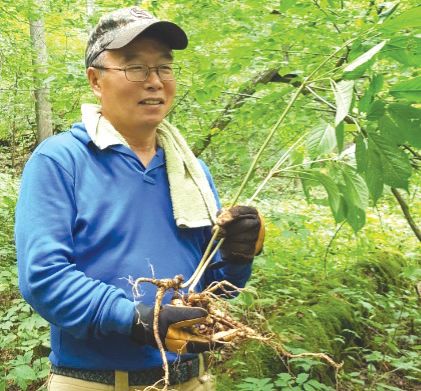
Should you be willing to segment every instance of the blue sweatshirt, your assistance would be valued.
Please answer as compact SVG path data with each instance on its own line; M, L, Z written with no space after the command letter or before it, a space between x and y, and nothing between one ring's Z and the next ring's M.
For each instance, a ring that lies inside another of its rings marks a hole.
M15 236L16 240L20 289L23 296L51 325L51 362L58 366L88 369L134 370L162 366L159 350L152 347L135 343L129 338L135 309L130 278L144 277L169 278L181 273L186 279L192 275L210 238L210 227L181 229L176 226L173 215L164 152L160 148L146 168L132 151L124 145L114 145L101 150L91 140L82 123L77 123L71 130L50 138L39 145L25 166L16 213ZM207 270L198 290L216 280L226 280L243 287L251 274L251 266L227 264L223 269ZM152 284L141 284L141 302L153 306L156 289ZM207 167L201 162L218 204L219 200ZM174 361L177 356L168 352L168 361Z

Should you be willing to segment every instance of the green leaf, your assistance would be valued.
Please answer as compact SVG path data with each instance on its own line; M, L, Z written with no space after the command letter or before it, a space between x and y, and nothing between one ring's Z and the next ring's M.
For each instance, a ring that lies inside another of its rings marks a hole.
M304 152L301 150L293 149L289 154L289 161L291 165L298 165L303 163L304 159Z
M407 66L413 66L418 67L421 62L421 36L401 35L391 39L386 46L382 53L382 55L386 57L391 58Z
M356 151L355 153L357 165L357 170L360 174L366 171L368 162L367 143L364 137L360 134L358 134L355 141L356 143Z
M372 69L375 62L375 58L372 58L364 64L359 67L353 71L349 72L344 72L343 75L343 79L346 80L355 80L359 79L363 77L367 70Z
M308 137L307 143L307 147L311 156L316 157L333 151L336 146L336 134L335 129L332 125L328 124L322 124L311 131Z
M367 120L371 121L376 120L380 118L384 115L385 109L385 104L383 101L377 100L372 103L369 108L367 114Z
M389 140L382 136L374 133L369 133L368 149L372 148L380 157L382 168L384 183L392 187L408 189L408 181L411 174L411 167L408 156L397 146Z
M332 79L331 84L334 93L336 105L335 126L336 126L348 115L351 105L353 97L353 93L354 81L352 80L342 80L338 83L335 83Z
M306 382L303 386L304 391L316 391L318 390L311 385L312 384L307 383Z
M278 387L287 387L291 381L292 379L291 375L288 373L281 373L279 374L278 374L275 384Z
M305 170L299 175L307 180L310 180L316 182L324 187L328 195L328 199L330 207L335 217L338 214L340 209L340 193L338 188L335 182L327 175L315 170ZM307 186L307 199L310 199L309 188Z
M368 148L367 159L367 169L365 175L366 183L374 203L374 205L381 196L383 192L384 184L382 165L381 159L377 151L373 148Z
M335 127L336 141L338 149L339 154L340 153L343 151L344 147L344 140L345 136L344 125L343 121L342 121Z
M405 99L411 102L421 102L421 76L401 82L396 84L390 89L390 93L394 96L398 98Z
M392 120L393 120L400 132L404 133L404 139L417 148L421 148L421 110L413 107L409 105L400 104L392 104L388 106L387 110Z
M359 111L367 113L369 109L374 97L381 89L383 85L383 79L384 81L383 75L379 74L380 75L374 75L372 79L368 88L359 102Z
M305 174L304 176L300 174L300 177L304 194L306 198L307 202L311 203L311 194L310 190L312 186L314 186L313 180L309 179Z
M357 232L365 225L366 219L365 211L355 206L351 203L347 202L346 207L346 220L353 229L355 233L356 232Z
M365 212L365 211L352 205L353 204L348 204L346 208L346 220L351 227L354 231L356 233L361 229L362 229L365 224L366 219Z
M378 124L381 135L391 141L396 145L403 144L406 140L404 132L401 130L388 114L385 114L379 119Z
M242 384L237 385L237 389L239 390L256 391L272 391L274 390L271 379L269 378L257 379L259 378L245 378Z
M384 78L382 74L374 74L370 86L370 88L372 91L374 95L375 95L380 92L383 86L384 82Z
M345 182L346 190L346 194L347 200L351 200L352 204L361 209L366 209L368 205L369 192L366 184L364 180L354 169L347 165L343 165L342 170L343 177Z
M388 19L381 25L380 29L384 30L393 31L410 28L421 28L421 7L417 5L417 7L406 10L396 17L392 19Z
M345 197L341 193L339 208L337 213L334 213L334 218L336 223L338 224L342 222L346 219L346 202Z
M387 2L380 4L384 6L384 7L379 15L379 23L382 23L389 17L394 13L399 5L400 1L399 0L394 3L392 2Z
M309 385L313 387L313 390L322 391L334 391L334 389L323 384L316 380L312 379L305 383L304 388L307 391L307 390L306 386Z
M309 374L305 373L302 373L298 374L298 375L296 379L296 383L300 385L301 384L305 383L308 379L309 378Z
M351 72L355 70L359 67L364 64L371 59L384 47L388 40L384 40L367 51L349 64L347 66L344 70L344 72Z
M34 370L30 366L26 365L21 365L14 368L14 372L16 377L26 380L33 380L37 379L37 376Z

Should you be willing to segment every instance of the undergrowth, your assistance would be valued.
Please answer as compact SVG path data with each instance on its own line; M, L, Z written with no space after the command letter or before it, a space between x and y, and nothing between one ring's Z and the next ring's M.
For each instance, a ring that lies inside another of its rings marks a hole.
M418 244L406 227L403 218L392 216L388 205L384 205L382 213L378 210L368 216L369 223L357 237L345 227L325 252L336 227L328 227L329 219L322 208L289 201L279 203L275 213L272 205L266 212L269 229L264 255L256 259L252 278L247 290L236 299L239 316L280 336L286 348L296 354L304 351L329 353L336 361L344 361L344 368L336 380L333 371L324 364L313 359L279 360L270 349L255 343L248 343L231 352L224 352L215 358L219 390L247 390L260 391L283 390L419 390L421 375L418 358L420 347L418 330L420 324L417 297L414 287L421 274Z
M14 212L17 195L17 183L5 175L0 175L0 219L1 223L0 232L0 391L35 390L44 383L49 371L49 366L47 357L49 342L49 330L47 322L34 312L30 307L21 297L18 291L16 260L13 236Z
M291 353L312 352L326 352L337 361L344 361L344 368L339 375L339 390L416 390L420 380L420 370L418 366L420 345L417 331L420 321L414 284L420 277L418 244L409 231L404 220L387 202L368 215L368 224L357 237L345 225L328 248L329 243L336 230L326 209L316 205L309 205L294 199L280 202L273 200L259 206L266 218L268 231L264 254L255 259L253 276L246 291L234 300L238 318L251 326L276 334ZM0 232L0 390L42 390L49 369L48 358L48 325L21 298L18 292L13 232L14 209L17 191L16 184L5 176L1 176L0 185L1 223ZM213 355L212 370L216 375L218 390L268 391L279 390L335 390L334 372L326 364L312 358L281 360L271 349L255 340L228 351L217 352Z

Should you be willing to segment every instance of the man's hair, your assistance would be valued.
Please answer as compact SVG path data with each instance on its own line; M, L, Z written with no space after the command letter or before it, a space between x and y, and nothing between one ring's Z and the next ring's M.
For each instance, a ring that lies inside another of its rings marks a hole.
M105 67L104 54L106 52L101 52L95 59L91 65L93 67ZM103 71L102 69L101 71Z
M90 66L96 68L98 68L99 74L101 77L105 72L105 70L100 68L106 66L104 58L104 53L106 52L101 52L94 60Z

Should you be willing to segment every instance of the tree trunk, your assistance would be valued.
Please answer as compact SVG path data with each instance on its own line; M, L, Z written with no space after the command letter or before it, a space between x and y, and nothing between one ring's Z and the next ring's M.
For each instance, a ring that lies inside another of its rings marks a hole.
M95 0L87 0L86 3L86 14L89 19L92 15L93 16L95 8Z
M11 127L11 154L12 174L12 178L15 178L16 170L16 119L17 113L16 104L18 100L18 84L19 76L18 72L16 72L15 77L15 83L13 111L13 117Z
M38 6L38 13L34 20L30 20L30 31L32 50L33 73L35 89L35 105L37 128L37 142L39 143L53 134L51 105L49 99L50 94L48 83L44 82L48 69L48 55L46 43L44 23L41 12L42 4L42 0L38 0L36 3Z

